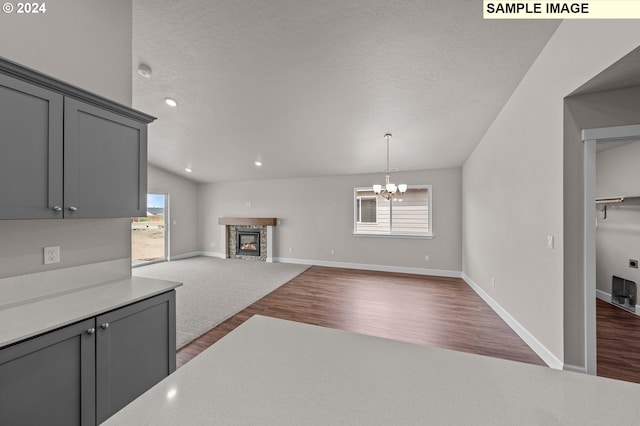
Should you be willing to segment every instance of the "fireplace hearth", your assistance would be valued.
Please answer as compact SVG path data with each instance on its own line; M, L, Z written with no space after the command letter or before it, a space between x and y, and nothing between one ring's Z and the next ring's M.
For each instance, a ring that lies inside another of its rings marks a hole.
M253 256L260 257L260 244L261 246L260 231L253 231L237 230L237 237L236 254L244 256Z

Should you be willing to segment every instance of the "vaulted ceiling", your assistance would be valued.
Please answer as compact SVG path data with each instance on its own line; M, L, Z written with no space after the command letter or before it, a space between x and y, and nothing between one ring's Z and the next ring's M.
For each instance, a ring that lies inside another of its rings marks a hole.
M386 165L385 133L391 132L391 166L404 171L461 166L487 130L558 25L559 21L483 20L481 0L181 0L133 0L133 106L159 118L149 128L149 163L200 182L283 178L380 172ZM135 70L141 62L152 69L150 78L141 77ZM176 99L179 105L173 109L163 102L167 96Z

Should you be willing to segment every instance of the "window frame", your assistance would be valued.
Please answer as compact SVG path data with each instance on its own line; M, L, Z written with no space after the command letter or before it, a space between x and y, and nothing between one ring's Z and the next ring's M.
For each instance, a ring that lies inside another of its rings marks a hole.
M356 218L356 224L378 224L378 196L356 196L356 200L355 211L360 213ZM362 214L362 199L368 199L366 200L375 199L376 207L375 206L376 214L376 220L372 222L362 222L361 218Z
M368 190L373 191L372 186L354 187L353 224L353 235L359 237L381 237L386 238L390 237L397 238L412 238L433 239L433 199L432 201L433 190L431 184L421 184L419 185L408 185L407 189L427 189L427 198L428 220L427 222L428 232L424 233L403 233L393 232L393 200L389 200L390 218L390 231L386 233L357 232L357 225L361 223L357 219L357 204L360 198L367 198L370 196L358 196L358 191ZM376 210L379 204L377 198L381 196L376 194ZM376 221L380 215L376 211Z

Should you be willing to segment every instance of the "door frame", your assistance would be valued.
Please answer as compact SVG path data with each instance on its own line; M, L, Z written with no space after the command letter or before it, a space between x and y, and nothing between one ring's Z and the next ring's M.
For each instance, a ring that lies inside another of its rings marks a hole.
M151 264L163 262L171 260L170 253L170 201L170 194L161 192L147 192L147 198L149 194L154 195L162 195L164 198L164 244L164 257L161 259L138 263L133 263L133 257L132 260L132 268Z
M596 230L594 218L596 191L596 151L597 143L625 140L640 140L640 124L587 129L582 130L582 140L584 144L584 199L583 203L584 217L583 241L584 241L583 258L584 298L585 367L587 374L596 375L597 371L596 320Z

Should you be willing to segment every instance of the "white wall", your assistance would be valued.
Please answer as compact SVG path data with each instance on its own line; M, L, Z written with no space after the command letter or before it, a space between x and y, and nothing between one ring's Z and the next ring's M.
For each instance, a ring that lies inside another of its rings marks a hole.
M47 12L43 14L24 15L0 13L0 56L128 106L131 106L132 86L132 8L131 0L56 0L52 2L46 2Z
M622 205L609 205L606 220L601 212L597 214L596 249L596 288L611 295L612 275L634 281L640 285L640 268L629 268L629 259L640 260L640 205ZM640 196L640 142L634 142L614 149L603 151L597 154L597 174L596 197L625 196Z
M169 212L170 258L174 259L185 255L189 255L199 251L198 224L197 220L198 214L197 207L198 185L194 182L159 168L149 165L148 170L148 192L169 194Z
M224 254L224 227L218 224L218 217L277 217L280 221L275 231L277 237L274 257L288 261L342 264L346 266L383 267L389 270L428 271L459 274L461 267L461 168L393 173L393 181L411 184L433 184L433 239L396 238L392 237L365 237L353 235L353 187L366 186L385 179L383 174L354 175L282 180L202 184L199 193L199 216L201 235L201 251ZM430 262L424 261L427 253L430 257Z
M563 162L563 98L640 44L640 27L636 21L563 21L463 167L463 272L500 305L561 365L565 360L564 250L575 250L577 234L566 239L564 228L565 221L577 218L565 218L563 198L567 190L581 192L583 188L563 188L565 169ZM555 237L555 249L547 248L547 236ZM495 288L491 284L491 278L496 278ZM581 298L576 297L575 303L581 303Z
M132 54L131 37L131 2L127 0L57 0L47 3L47 12L42 15L21 15L0 13L0 55L8 59L119 102L131 106L131 58ZM130 257L130 243L129 218L102 220L34 220L20 221L6 220L0 221L0 277L5 277ZM42 260L42 250L44 246L60 244L61 250L61 263L44 267Z

